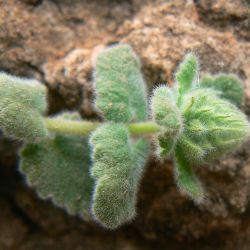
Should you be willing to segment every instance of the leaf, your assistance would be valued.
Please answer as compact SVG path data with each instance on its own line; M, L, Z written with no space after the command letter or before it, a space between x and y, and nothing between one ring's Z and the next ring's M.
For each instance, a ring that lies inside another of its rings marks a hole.
M130 139L127 127L121 124L107 124L98 128L92 135L90 139L90 143L93 148L93 153L92 157L94 162L91 172L96 181L96 186L94 194L92 211L97 221L107 228L114 229L126 222L132 219L135 215L136 198L139 184L144 168L146 158L148 154L149 147L147 143L144 139L138 140L134 142Z
M95 74L96 100L95 99L96 106L103 114L105 119L109 121L121 122L144 121L147 117L147 105L145 85L140 69L141 68L139 60L132 50L130 46L123 44L121 45L113 46L101 52L97 58Z
M92 179L89 175L90 158L89 157L90 152L86 137L57 135L51 138L47 137L37 143L27 144L21 151L21 156L20 171L26 176L28 185L36 188L38 195L43 198L49 198L57 205L66 209L71 214L76 214L81 215L84 219L89 220L91 217L90 211L91 197L94 187L94 183Z
M159 143L158 147L158 151L161 155L165 155L170 153L174 146L182 130L183 124L181 115L176 103L174 91L169 88L165 86L158 86L154 91L153 95L151 99L151 105L152 117L155 122L162 127L162 131L157 135Z
M0 72L0 110L9 104L18 103L22 104L28 107L36 110L42 114L46 111L47 105L46 96L47 92L46 87L36 80L32 79L21 78L7 74L3 72Z
M181 97L181 96L189 91L193 88L194 81L196 80L198 72L198 60L196 56L191 53L190 53L188 54L187 54L183 61L180 65L178 70L175 75L176 79L178 83L179 96Z
M184 160L179 149L177 147L176 151L175 160L175 176L177 184L181 191L186 194L190 197L196 202L198 203L202 202L202 201L204 197L204 192L202 186L200 182L195 175L193 171L191 166Z
M33 80L23 79L9 75L4 73L0 73L0 126L6 134L17 139L25 140L23 141L28 142L34 142L46 136L47 136L48 132L45 126L41 115L46 111L46 88L37 81Z
M48 135L48 132L44 124L43 120L41 116L37 111L30 108L22 104L18 103L13 103L8 105L0 111L0 126L4 133L12 137L26 141L31 142L35 142L39 140Z
M205 89L197 89L192 91L184 96L182 104L180 107L185 122L185 126L183 132L178 141L178 147L183 151L183 156L188 163L196 164L210 161L230 151L234 150L246 141L250 133L250 126L247 117L236 107L225 99L220 98L215 90L203 88Z
M243 85L239 78L235 75L231 74L221 74L213 76L207 75L203 77L200 83L200 86L206 88L212 88L218 91L220 96L221 97L226 99L238 107L239 107L243 104L244 100L244 90Z

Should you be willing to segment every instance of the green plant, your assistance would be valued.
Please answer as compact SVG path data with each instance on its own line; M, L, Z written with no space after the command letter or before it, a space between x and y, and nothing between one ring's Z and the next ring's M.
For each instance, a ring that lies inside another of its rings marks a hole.
M244 90L240 80L238 77L232 74L219 74L215 76L207 75L206 75L201 79L200 86L206 88L212 88L218 91L219 95L223 98L224 98L228 100L232 103L239 107L243 104L244 100Z
M26 177L29 184L35 187L39 195L44 198L51 198L56 205L66 208L70 213L79 215L88 220L93 218L106 228L114 229L133 218L136 212L136 200L139 184L144 171L146 161L150 151L149 138L153 137L156 144L156 152L159 157L172 156L176 181L179 188L196 202L202 202L204 195L203 187L192 169L239 147L249 136L250 128L247 118L234 104L240 106L243 101L243 89L239 79L232 75L206 76L199 82L198 71L198 59L192 54L188 54L177 71L174 86L170 87L166 85L159 86L154 90L148 107L145 85L140 69L140 61L128 45L122 44L107 49L100 53L96 60L94 85L96 93L95 105L103 119L103 122L89 121L84 121L75 113L63 113L54 117L46 117L46 90L44 86L35 81L17 78L4 73L0 73L0 126L6 134L24 142L20 152L20 170Z

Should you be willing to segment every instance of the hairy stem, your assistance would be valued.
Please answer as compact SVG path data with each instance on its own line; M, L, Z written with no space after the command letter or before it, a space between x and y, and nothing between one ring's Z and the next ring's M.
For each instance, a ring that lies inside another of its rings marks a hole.
M130 133L134 135L140 135L149 134L153 134L161 131L161 127L155 123L150 121L145 122L133 123L132 123L128 125Z
M59 118L45 118L44 121L46 126L49 131L62 133L66 134L81 135L87 135L103 123L98 122L84 121L76 121ZM152 134L160 131L162 127L152 122L148 121L146 122L132 123L128 125L129 130L131 134L135 135L139 135Z

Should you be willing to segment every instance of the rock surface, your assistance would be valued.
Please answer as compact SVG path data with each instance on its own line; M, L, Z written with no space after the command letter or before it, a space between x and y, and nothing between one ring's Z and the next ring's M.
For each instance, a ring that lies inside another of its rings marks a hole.
M172 83L174 70L184 54L188 51L194 51L199 57L201 62L200 67L202 72L233 72L239 75L245 85L246 103L243 109L250 116L250 4L248 0L202 0L198 1L186 0L113 0L93 1L81 0L0 0L0 70L22 76L35 77L47 85L49 90L50 115L63 109L77 110L87 118L98 118L92 104L93 97L92 86L92 70L91 57L102 47L120 42L126 42L131 44L141 59L149 92L156 83ZM142 183L138 201L138 214L134 221L116 231L106 231L95 224L89 224L67 214L61 209L54 207L50 201L41 200L36 196L35 191L27 187L24 178L18 173L18 157L16 152L19 144L0 136L0 249L21 250L58 249L62 250L101 249L137 250L144 249L193 249L248 250L250 245L250 142L246 143L241 149L208 166L196 169L207 190L206 201L201 205L197 205L179 193L174 184L171 161L160 162L152 157L149 161L147 170Z

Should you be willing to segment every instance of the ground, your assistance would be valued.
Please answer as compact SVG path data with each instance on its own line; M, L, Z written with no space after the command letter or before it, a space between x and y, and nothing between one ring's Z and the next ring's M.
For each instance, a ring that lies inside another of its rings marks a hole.
M176 66L186 52L193 51L200 59L200 72L232 72L238 74L244 83L246 101L242 109L250 116L250 0L108 0L43 0L0 0L0 69L15 75L30 77L39 79L48 87L50 107L48 113L53 114L63 109L78 110L86 119L99 119L93 106L92 75L92 61L97 52L105 46L123 42L130 43L140 58L149 94L154 85L161 83L172 84ZM26 186L24 177L18 172L18 157L17 152L21 144L0 136L0 250L23 250L58 249L62 250L103 249L117 250L166 249L208 250L212 249L225 250L250 250L250 141L235 152L209 165L198 168L197 172L207 190L205 202L201 205L195 204L177 191L173 178L172 163L166 160L161 162L152 156L148 161L147 170L142 182L138 202L138 214L134 221L115 231L107 231L94 223L87 223L76 217L67 215L65 211L52 205L49 200L45 201L38 198L33 190Z

